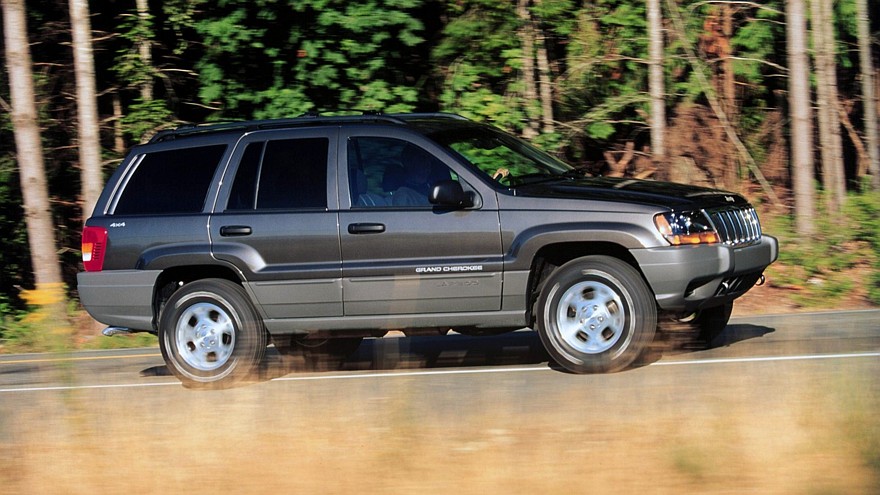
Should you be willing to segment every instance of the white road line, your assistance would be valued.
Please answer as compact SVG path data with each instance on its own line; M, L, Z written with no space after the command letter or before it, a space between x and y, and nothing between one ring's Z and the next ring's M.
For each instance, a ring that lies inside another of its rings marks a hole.
M767 357L737 358L723 358L683 361L669 361L665 362L661 361L653 363L651 366L664 366L687 365L710 364L744 363L755 362L788 361L816 360L827 359L842 359L851 358L880 357L880 352L870 352L868 353L828 354Z
M60 391L83 390L104 389L127 388L154 387L176 385L181 386L180 382L163 382L118 384L96 385L64 386L31 387L21 388L0 389L0 393L26 392Z
M546 366L535 366L534 367L488 368L440 370L406 371L333 375L318 375L281 377L270 380L272 382L309 381L355 379L365 379L472 374L503 373L531 372L540 371L555 371L551 368ZM680 361L659 361L648 366L672 366L726 364L739 363L843 359L862 358L880 358L880 352L869 352L865 353L835 354L825 354L767 357L724 358ZM182 386L176 381L162 382L97 385L30 387L0 389L0 393L59 391L129 388L172 386Z

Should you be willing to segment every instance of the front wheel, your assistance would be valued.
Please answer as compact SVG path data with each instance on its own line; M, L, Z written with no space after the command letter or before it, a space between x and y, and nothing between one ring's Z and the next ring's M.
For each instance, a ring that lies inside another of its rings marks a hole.
M703 309L678 320L678 324L682 324L694 334L701 343L708 345L724 331L730 319L734 303L730 302L722 305Z
M618 259L606 256L588 256L573 260L558 268L548 279L538 299L537 314L537 329L544 346L552 358L560 365L571 372L581 373L613 372L629 366L653 339L657 323L657 311L653 296L641 276L633 267Z
M261 362L267 345L267 337L261 320L241 286L224 279L206 279L187 284L172 295L163 309L160 318L158 337L161 350L169 370L187 386L202 387L224 387L250 375Z

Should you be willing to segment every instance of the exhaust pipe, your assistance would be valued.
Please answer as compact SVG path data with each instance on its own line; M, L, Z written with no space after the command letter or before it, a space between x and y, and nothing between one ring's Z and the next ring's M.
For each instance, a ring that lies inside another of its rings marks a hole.
M134 331L128 328L111 326L104 329L101 333L105 336L110 337L118 335L128 335L134 333Z

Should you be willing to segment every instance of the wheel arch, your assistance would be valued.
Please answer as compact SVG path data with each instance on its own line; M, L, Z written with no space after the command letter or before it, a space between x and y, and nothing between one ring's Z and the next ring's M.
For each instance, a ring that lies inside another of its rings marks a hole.
M187 284L196 281L210 278L227 280L242 286L243 279L232 268L219 265L193 265L191 266L177 266L165 269L156 280L153 303L154 321L154 330L158 332L158 322L165 304L176 291Z
M569 261L586 256L601 255L612 257L620 260L632 266L644 278L643 274L637 262L628 249L621 245L610 242L597 241L595 242L566 242L547 245L540 248L532 259L526 295L526 318L531 328L535 323L535 305L545 282L555 270Z

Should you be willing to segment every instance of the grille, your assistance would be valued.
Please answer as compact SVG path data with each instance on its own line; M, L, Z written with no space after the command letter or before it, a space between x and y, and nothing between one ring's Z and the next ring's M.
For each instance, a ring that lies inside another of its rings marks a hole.
M754 243L760 240L762 235L760 224L757 214L754 208L729 208L706 211L710 219L717 231L723 243L733 246L740 246Z

